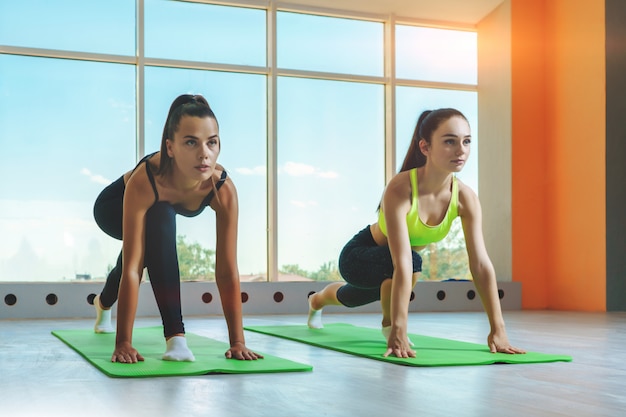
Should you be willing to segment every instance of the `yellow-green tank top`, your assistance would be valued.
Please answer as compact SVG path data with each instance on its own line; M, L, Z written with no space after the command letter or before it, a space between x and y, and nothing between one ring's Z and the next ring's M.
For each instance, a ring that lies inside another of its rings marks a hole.
M451 227L453 221L458 215L458 186L456 177L453 175L452 191L452 195L444 218L437 226L431 226L423 223L419 217L418 206L418 199L417 168L409 171L410 180L412 189L412 202L410 210L406 217L411 247L420 246L424 246L441 240L447 236ZM387 230L384 215L382 207L379 211L378 225L383 234L387 237Z

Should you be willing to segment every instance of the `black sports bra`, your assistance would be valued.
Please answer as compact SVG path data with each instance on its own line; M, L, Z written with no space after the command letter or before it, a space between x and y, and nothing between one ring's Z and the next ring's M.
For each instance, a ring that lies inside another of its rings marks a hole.
M215 186L215 189L212 189L206 196L201 203L198 209L194 210L189 210L177 204L172 205L176 212L177 213L186 217L194 217L200 214L211 202L216 190L219 190L224 183L227 177L227 173L225 169ZM155 196L155 203L159 201L159 197L155 181L154 176L149 166L148 161L156 152L145 156L141 160L137 165L138 166L145 162L147 175L153 189Z

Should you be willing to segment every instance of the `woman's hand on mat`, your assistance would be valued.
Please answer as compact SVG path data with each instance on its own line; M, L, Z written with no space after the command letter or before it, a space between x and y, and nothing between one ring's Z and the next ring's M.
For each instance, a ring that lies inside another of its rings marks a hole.
M240 360L252 360L263 359L263 356L252 351L247 348L244 344L240 342L235 342L225 354L226 358L230 359L232 358Z
M411 347L408 337L405 332L400 332L396 327L392 326L388 339L387 349L383 357L387 357L392 354L399 358L412 358L416 357L416 353Z
M511 346L508 340L506 333L500 332L491 332L488 337L488 345L492 354L497 352L501 353L514 354L523 354L527 352L522 349Z
M143 355L139 354L137 350L133 348L131 344L127 342L116 344L116 347L111 359L112 362L126 363L136 363L139 361L144 361Z

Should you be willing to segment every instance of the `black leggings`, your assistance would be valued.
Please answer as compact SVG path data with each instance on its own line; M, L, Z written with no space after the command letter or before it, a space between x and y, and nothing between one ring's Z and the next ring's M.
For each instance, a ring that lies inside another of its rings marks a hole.
M356 307L380 300L380 289L384 280L392 278L394 269L391 255L388 245L380 246L374 241L369 225L353 237L344 247L339 258L339 270L346 283L337 292L337 299L344 305L348 307ZM422 259L416 251L412 251L414 273L421 271Z
M184 327L182 319L180 289L180 276L176 245L176 223L175 218L176 212L170 204L165 202L157 202L146 212L144 264L148 271L151 284L162 319L164 330L164 336L167 337L184 332ZM97 223L104 232L117 239L122 240L122 218L123 198L125 187L122 177L103 190L96 200L94 207L94 216ZM122 253L119 254L115 267L110 271L100 297L103 306L110 307L117 301L122 272Z

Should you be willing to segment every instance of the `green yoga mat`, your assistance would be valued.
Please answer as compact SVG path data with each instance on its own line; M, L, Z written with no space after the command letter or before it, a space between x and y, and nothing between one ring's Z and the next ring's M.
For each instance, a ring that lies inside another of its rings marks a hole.
M382 357L386 350L386 342L379 329L357 327L349 324L335 323L325 325L324 329L311 329L304 325L262 326L245 326L246 330L262 333L312 345L372 359L409 366L442 366L465 365L482 365L498 363L506 363L513 364L567 361L573 360L570 356L529 352L525 354L513 355L501 353L491 353L486 345L464 342L413 334L409 334L417 357L400 359L394 356Z
M201 375L215 373L241 374L246 373L269 373L299 371L312 371L312 366L257 352L265 358L253 361L244 361L233 359L226 359L224 353L228 350L229 344L190 333L186 334L187 342L196 359L194 362L179 362L165 361L160 358L166 349L161 326L143 328L136 328L133 333L133 345L144 357L145 361L132 364L111 363L111 357L115 342L115 334L95 334L92 329L78 330L64 330L52 331L52 334L60 339L108 376L115 377L144 377Z

